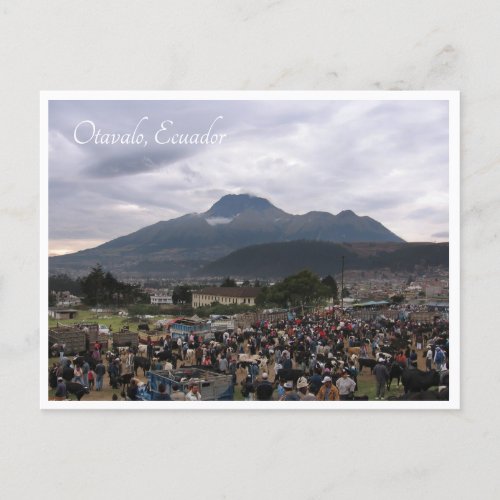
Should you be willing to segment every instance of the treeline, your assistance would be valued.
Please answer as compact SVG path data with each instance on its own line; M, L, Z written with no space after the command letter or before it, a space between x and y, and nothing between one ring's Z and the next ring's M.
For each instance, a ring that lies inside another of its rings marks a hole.
M360 255L339 244L320 241L292 241L290 242L263 244L242 248L206 266L200 271L199 275L230 275L244 277L261 276L267 278L273 278L290 275L306 268L322 276L339 274L342 266L342 256L344 256L346 265L349 269L370 270L388 268L394 272L413 272L421 268L441 266L448 267L449 263L449 243L435 244L407 244L396 250L388 252L380 251L374 255L366 256Z
M140 285L124 283L116 279L109 271L105 272L100 264L97 264L88 275L74 280L65 274L61 274L49 277L49 305L54 292L68 291L74 295L81 297L84 304L91 306L101 305L106 306L112 305L119 306L141 303L147 304L150 300L148 294L144 293Z
M326 302L327 298L332 298L336 299L338 294L338 287L334 278L329 275L321 280L317 275L308 270L303 270L296 274L287 277L282 281L268 287L263 287L256 301L257 306L263 308L275 307L286 308L304 306L318 306Z

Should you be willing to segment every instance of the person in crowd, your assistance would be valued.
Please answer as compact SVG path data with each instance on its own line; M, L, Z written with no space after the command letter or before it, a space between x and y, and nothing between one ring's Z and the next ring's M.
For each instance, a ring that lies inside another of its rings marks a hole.
M87 387L89 386L88 375L90 369L90 365L89 364L85 359L82 365L82 373L83 385Z
M383 400L385 395L386 385L387 387L387 381L389 377L389 372L385 364L385 359L381 357L378 361L373 370L373 374L376 379L376 395L375 400Z
M229 365L226 356L222 355L221 356L219 360L219 372L226 374L228 371L228 367Z
M127 373L133 373L134 367L134 354L131 348L129 348L126 358L125 365Z
M159 401L171 401L171 397L168 393L166 387L166 385L162 383L161 382L158 386L158 391L157 393L153 393L154 395L154 400Z
M199 393L199 389L198 384L194 382L190 382L188 385L188 392L186 395L186 400L189 401L200 401L201 399L201 394Z
M317 394L315 398L319 401L339 401L340 397L338 389L332 385L332 378L329 376L325 376L322 381L322 385Z
M57 386L55 391L54 398L57 401L62 401L66 399L67 397L67 391L65 382L63 378L64 377L58 377L57 380Z
M175 383L172 386L172 392L171 397L172 401L186 401L186 395L180 389L179 385Z
M119 361L118 363L116 359L109 363L108 368L109 382L110 386L114 389L118 389L119 366Z
M95 373L91 368L88 372L88 385L89 391L93 390L94 389L95 377Z
M284 385L285 393L280 399L282 401L300 401L300 399L297 393L294 389L294 385L292 380L288 380L290 381L286 381Z
M151 339L148 335L147 344L147 358L151 361L153 357L153 344Z
M106 372L106 369L104 365L101 361L99 361L96 366L95 370L96 378L96 391L101 391L103 387L103 379Z
M242 386L242 388L241 392L243 396L246 401L249 401L253 400L253 396L255 391L255 387L251 375L247 375L246 380L241 382Z
M309 392L309 385L306 378L304 377L300 377L297 382L297 387L299 399L302 401L316 401L316 396L313 394Z
M274 390L272 383L268 379L268 373L264 372L261 377L261 381L257 385L255 391L256 399L259 401L268 401L272 400L272 397Z
M445 362L445 355L443 350L438 346L437 346L435 351L434 360L435 367L437 371L441 371Z
M277 399L280 400L285 394L285 387L284 389L285 380L281 378L281 379L278 380L277 389Z
M322 371L320 367L316 367L318 368L315 368L314 373L311 378L309 387L311 392L316 395L317 395L321 387L322 383Z
M340 400L352 400L354 396L354 391L356 387L356 383L350 378L349 373L346 369L344 369L340 378L337 379L336 386L339 392Z
M432 365L433 357L432 349L429 345L426 355L426 371L430 371L432 369Z
M132 401L136 401L139 400L138 395L138 386L137 381L133 378L132 378L128 387L127 392L127 399Z
M417 354L415 350L416 349L412 349L410 355L410 366L414 368L417 368Z
M82 369L79 365L75 365L74 370L74 375L73 382L83 384L81 385L85 385L83 379L83 373Z
M403 369L407 367L407 359L405 355L401 349L396 356L395 358L395 362L397 362Z

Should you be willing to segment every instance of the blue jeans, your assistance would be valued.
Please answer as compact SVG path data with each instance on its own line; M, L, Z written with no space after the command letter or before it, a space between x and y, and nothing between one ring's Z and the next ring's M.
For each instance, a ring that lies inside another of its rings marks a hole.
M96 375L96 390L100 391L101 389L102 391L103 383L103 376L101 375Z

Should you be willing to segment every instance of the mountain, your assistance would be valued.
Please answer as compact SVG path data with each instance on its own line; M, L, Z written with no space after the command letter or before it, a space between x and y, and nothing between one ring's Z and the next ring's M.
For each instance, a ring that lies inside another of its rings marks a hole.
M136 274L158 272L175 276L188 276L199 271L203 266L240 248L257 244L303 240L339 242L404 242L400 238L374 219L365 216L361 217L348 209L336 215L325 212L310 212L303 215L292 215L278 208L264 198L244 194L224 196L207 211L200 214L192 213L167 221L161 221L130 234L120 237L94 248L62 256L50 257L49 262L50 273L68 272L72 274L84 273L98 261L106 268L117 274L126 273Z
M449 243L436 244L428 243L404 243L375 245L371 255L358 246L318 241L293 241L250 246L238 250L206 266L198 272L200 276L230 276L240 278L256 278L273 279L285 277L306 268L322 276L340 274L343 255L349 269L368 270L388 268L394 271L414 272L417 267L423 268L441 266L447 268L449 264Z

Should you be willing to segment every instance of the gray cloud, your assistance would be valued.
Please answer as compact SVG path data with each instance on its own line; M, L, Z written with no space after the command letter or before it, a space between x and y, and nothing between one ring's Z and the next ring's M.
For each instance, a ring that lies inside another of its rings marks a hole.
M291 213L304 213L315 209L337 213L345 208L375 218L408 241L427 240L432 237L445 239L448 226L448 104L442 101L52 101L49 110L49 211L50 239L68 241L79 239L78 248L85 246L84 241L109 240L161 220L165 220L191 212L204 212L224 194L248 192L267 198L277 206ZM147 146L131 145L76 144L73 138L74 127L82 120L92 120L103 133L129 133L145 115L149 118L138 128L150 141ZM160 145L151 140L163 120L173 120L175 132L204 133L212 121L219 115L224 117L216 125L216 132L228 134L221 145Z

